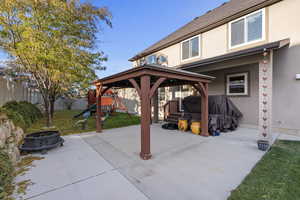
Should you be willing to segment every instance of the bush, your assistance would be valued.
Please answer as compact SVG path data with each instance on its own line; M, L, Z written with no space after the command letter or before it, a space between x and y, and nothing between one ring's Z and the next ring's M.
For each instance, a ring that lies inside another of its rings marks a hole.
M12 185L14 177L14 169L12 164L10 160L8 155L0 149L0 199L7 199L11 194L13 190L13 186Z
M38 120L38 119L42 117L42 114L40 110L34 105L28 102L21 101L23 102L9 101L11 102L7 102L0 110L0 112L6 113L9 118L10 119L19 126L25 129L31 126L31 124Z
M6 114L8 118L12 120L15 125L21 127L22 129L26 129L26 124L24 120L22 115L15 111L1 107L0 110L0 114Z

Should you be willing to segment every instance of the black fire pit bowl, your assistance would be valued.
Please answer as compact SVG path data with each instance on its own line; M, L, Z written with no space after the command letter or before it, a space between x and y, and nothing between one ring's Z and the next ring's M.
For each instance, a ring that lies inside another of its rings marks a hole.
M58 131L43 131L41 132L31 133L24 138L24 143L21 145L20 150L23 152L27 152L42 151L40 152L45 153L50 149L55 148L59 146L63 146L64 140L60 135Z

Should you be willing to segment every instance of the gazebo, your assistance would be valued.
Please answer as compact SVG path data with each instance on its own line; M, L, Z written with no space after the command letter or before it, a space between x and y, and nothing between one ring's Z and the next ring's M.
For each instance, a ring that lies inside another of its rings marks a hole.
M208 129L208 84L215 78L213 77L191 72L163 66L145 64L144 66L137 67L94 81L96 87L97 97L97 107L96 122L97 132L102 132L101 115L101 97L109 88L135 88L140 98L141 104L141 151L140 156L143 160L147 160L152 157L150 149L150 135L151 113L151 98L155 95L158 88L171 86L190 85L194 87L198 91L201 96L201 136L209 136Z

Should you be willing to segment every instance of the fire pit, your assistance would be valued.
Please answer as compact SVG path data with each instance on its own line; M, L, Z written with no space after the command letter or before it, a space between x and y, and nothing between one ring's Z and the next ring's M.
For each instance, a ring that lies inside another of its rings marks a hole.
M31 133L24 138L24 142L22 146L20 148L21 151L25 152L42 151L42 153L46 153L49 149L55 148L59 146L63 146L64 141L62 137L61 139L59 132L57 131L43 131L41 132Z

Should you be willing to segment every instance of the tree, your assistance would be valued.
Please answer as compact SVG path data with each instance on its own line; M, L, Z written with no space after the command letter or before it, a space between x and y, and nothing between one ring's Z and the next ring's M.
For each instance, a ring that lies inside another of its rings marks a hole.
M79 90L88 86L91 80L96 79L96 70L100 69L103 62L107 59L102 51L96 51L97 43L97 39L96 35L101 29L101 24L106 24L111 27L111 15L107 8L103 7L102 8L96 7L88 3L81 3L80 0L0 0L0 47L10 54L11 60L18 71L30 74L31 78L36 84L43 98L45 110L45 114L47 118L47 126L51 126L54 108L54 102L59 96L71 89Z

